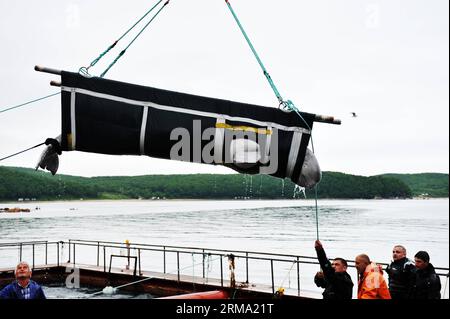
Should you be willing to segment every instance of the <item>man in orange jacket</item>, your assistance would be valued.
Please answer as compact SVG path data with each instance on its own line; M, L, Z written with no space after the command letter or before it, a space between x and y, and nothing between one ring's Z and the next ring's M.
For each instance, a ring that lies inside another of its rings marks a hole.
M371 262L369 256L362 254L355 257L355 266L357 269L359 277L358 290L358 299L391 299L391 298L386 281L383 275L383 271L381 266Z

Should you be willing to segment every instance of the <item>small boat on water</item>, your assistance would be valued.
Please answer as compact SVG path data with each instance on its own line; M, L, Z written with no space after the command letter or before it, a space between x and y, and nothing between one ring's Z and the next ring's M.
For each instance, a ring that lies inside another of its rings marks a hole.
M5 213L19 213L24 212L29 213L30 211L30 209L26 208L21 208L15 207L13 208L0 208L0 212Z

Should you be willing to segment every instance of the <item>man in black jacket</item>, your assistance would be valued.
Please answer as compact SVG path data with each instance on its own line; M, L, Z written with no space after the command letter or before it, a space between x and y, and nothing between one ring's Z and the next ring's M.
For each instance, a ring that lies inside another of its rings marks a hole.
M433 266L429 261L430 259L429 254L425 251L419 251L415 256L415 275L412 281L412 286L409 295L409 299L440 299L441 295L440 296L441 285L439 276L437 275Z
M415 267L414 263L406 257L406 248L401 245L397 245L393 247L393 262L385 269L389 277L389 289L392 299L407 299L408 293L411 287L410 287Z
M319 287L325 288L323 295L323 299L336 299L334 300L352 299L353 283L350 276L346 271L347 267L347 263L345 259L339 258L335 258L332 263L328 260L322 245L318 239L315 243L315 247L317 255L322 271L317 273L314 279L315 283Z

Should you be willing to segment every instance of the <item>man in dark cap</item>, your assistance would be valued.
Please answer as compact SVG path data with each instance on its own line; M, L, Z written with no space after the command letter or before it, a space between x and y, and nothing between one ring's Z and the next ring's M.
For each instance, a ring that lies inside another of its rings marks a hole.
M397 245L393 247L393 260L391 264L385 269L389 277L389 289L392 299L406 299L407 297L414 274L415 265L411 260L406 257L406 248L401 245Z
M441 295L440 296L441 285L439 276L437 275L433 266L430 262L429 264L430 259L429 254L425 251L419 251L415 256L415 275L413 278L411 288L409 295L409 299L440 299Z

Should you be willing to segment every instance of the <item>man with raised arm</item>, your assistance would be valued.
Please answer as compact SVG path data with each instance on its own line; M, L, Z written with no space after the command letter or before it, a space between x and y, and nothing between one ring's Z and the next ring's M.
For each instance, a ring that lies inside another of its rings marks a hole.
M345 259L341 258L335 258L332 263L328 260L323 247L320 241L316 239L315 243L315 247L318 259L322 270L316 274L314 281L318 287L325 288L323 295L323 299L333 299L335 300L352 299L352 295L353 283L350 276L347 272L347 263Z

